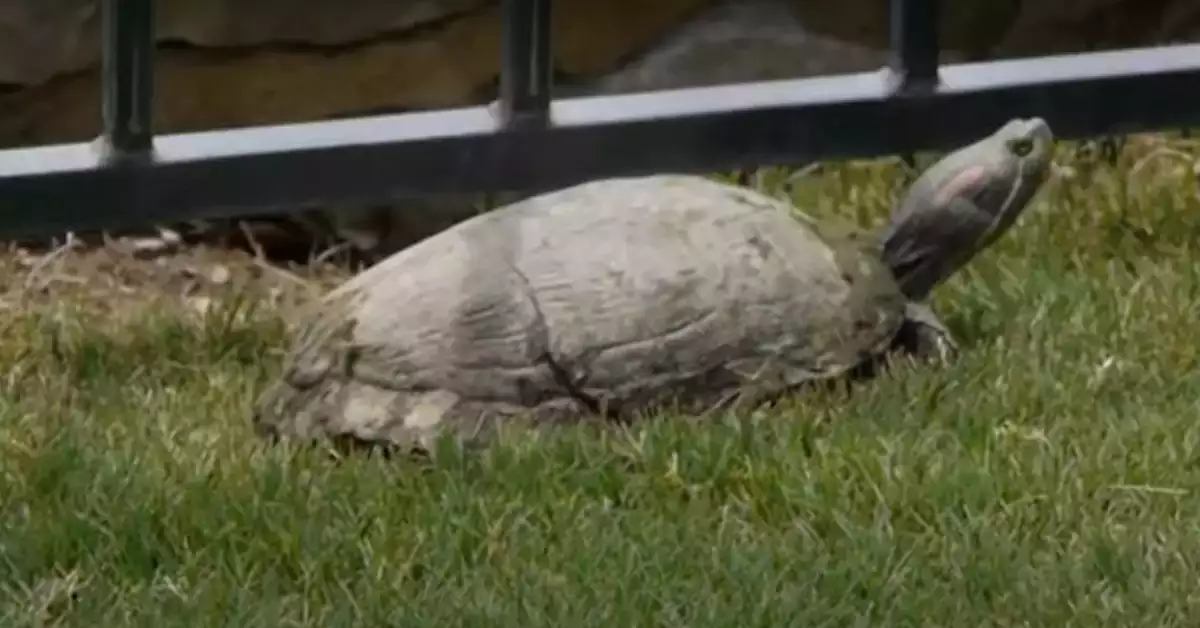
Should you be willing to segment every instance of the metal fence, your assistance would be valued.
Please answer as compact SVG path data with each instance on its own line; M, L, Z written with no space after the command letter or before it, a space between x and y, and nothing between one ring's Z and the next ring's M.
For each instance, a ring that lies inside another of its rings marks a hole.
M937 0L891 0L891 61L881 71L813 78L555 100L551 96L550 0L507 0L500 96L494 105L331 121L155 136L152 125L154 0L104 0L102 135L96 142L0 151L0 235L45 233L146 224L151 222L286 211L295 205L437 193L547 188L602 177L669 171L697 172L948 148L989 132L1009 117L1037 115L1049 120L1059 137L1073 138L1191 126L1200 122L1200 44L938 66Z

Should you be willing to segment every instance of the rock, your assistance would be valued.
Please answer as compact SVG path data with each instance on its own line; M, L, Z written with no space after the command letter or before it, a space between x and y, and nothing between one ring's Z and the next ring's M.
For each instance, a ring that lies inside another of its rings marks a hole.
M971 0L940 3L940 34L942 47L959 51L969 60L980 60L1078 52L1106 48L1148 46L1169 42L1196 41L1200 34L1200 5L1191 0ZM887 46L889 3L881 0L813 0L796 2L801 19L813 30L838 39L876 48Z
M880 67L887 59L884 51L824 36L805 26L795 0L735 0L716 4L703 11L616 71L593 82L579 91L587 93L615 93L692 87L749 81L776 80L837 73L867 71Z
M996 56L1011 57L1068 53L1117 47L1134 47L1200 41L1200 4L1192 0L1057 0L1053 2L1038 2L1026 0L1015 17L1013 25L997 43L994 50Z
M485 4L487 0L343 0L339 2L298 2L294 0L258 0L250 3L233 0L156 0L158 40L204 47L242 47L284 42L294 42L330 46L354 44L385 33L400 32L463 13ZM34 85L60 75L91 67L98 59L101 17L100 0L5 0L0 3L0 83Z
M966 59L976 60L988 57L993 46L1010 28L1023 1L1031 2L1043 0L960 0L954 2L940 1L939 34L942 49L958 50ZM890 1L886 0L816 0L808 2L797 1L795 5L802 21L811 29L833 38L879 50L888 46Z

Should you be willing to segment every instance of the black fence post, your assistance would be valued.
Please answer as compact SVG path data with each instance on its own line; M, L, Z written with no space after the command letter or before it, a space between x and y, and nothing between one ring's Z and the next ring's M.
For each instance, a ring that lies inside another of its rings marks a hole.
M896 92L903 93L930 90L938 84L939 53L938 28L938 0L890 0L890 52L888 64L894 79Z
M549 122L552 83L551 20L551 0L505 0L502 66L500 80L499 116L505 127L546 126Z
M153 146L152 114L153 110L154 0L103 0L102 97L103 141L109 157L116 159L146 154Z
M938 0L890 0L890 16L889 20L890 44L888 67L891 74L893 95L902 96L932 92L939 82ZM906 151L900 156L912 172L917 168L916 155Z

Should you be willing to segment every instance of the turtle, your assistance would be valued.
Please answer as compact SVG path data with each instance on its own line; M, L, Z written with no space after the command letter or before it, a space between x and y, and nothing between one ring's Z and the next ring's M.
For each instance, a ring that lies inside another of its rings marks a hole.
M628 422L667 407L684 416L701 416L715 408L759 407L809 383L839 381L897 354L951 361L960 347L927 303L931 291L1009 229L1047 178L1055 138L1046 120L1013 118L986 137L950 153L918 175L877 234L833 233L783 199L693 173L660 173L592 180L536 195L467 220L393 254L331 290L302 317L293 332L281 374L269 382L256 400L250 421L258 434L273 439L334 442L427 452L444 435L464 443L487 444L500 424L559 425L591 420Z

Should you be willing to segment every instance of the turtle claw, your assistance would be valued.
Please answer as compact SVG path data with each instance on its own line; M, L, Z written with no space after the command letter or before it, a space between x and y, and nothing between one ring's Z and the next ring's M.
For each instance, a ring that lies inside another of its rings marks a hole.
M913 331L916 338L913 354L920 359L936 361L946 363L954 361L960 353L960 348L956 341L948 335L924 326L919 326Z
M959 345L949 330L940 320L927 304L911 302L906 307L906 320L901 332L900 343L904 350L918 359L947 363L956 359L961 351Z

